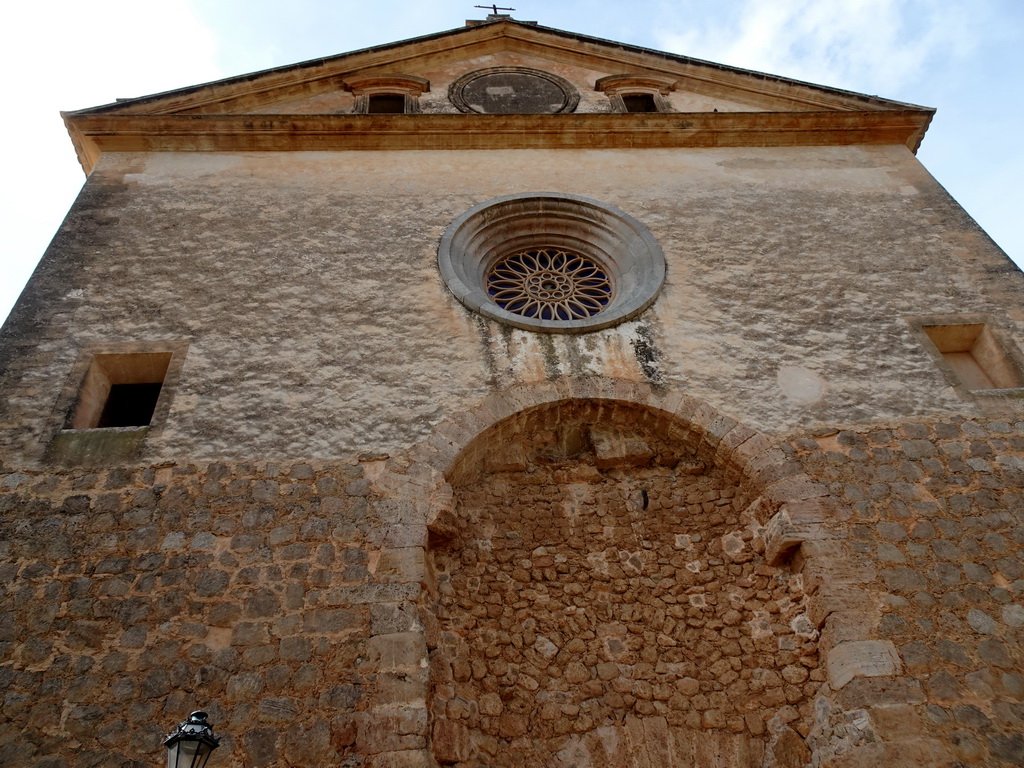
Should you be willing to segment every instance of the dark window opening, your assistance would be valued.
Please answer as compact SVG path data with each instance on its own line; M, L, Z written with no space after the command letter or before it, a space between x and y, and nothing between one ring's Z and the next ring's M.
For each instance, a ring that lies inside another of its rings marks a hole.
M367 111L371 114L403 114L405 111L405 96L402 94L373 94L368 96L368 106Z
M628 94L622 96L625 111L629 113L651 113L659 111L653 94Z
M138 384L112 384L110 391L97 425L98 428L119 427L148 426L152 419L163 383L140 383Z
M86 429L124 427L147 427L152 422L172 355L170 352L152 353L96 354L92 359L79 389L76 403L65 425L69 429Z
M989 326L984 323L966 323L962 324L928 325L922 327L956 377L969 390L1008 389L1024 387L1024 376L1003 348Z

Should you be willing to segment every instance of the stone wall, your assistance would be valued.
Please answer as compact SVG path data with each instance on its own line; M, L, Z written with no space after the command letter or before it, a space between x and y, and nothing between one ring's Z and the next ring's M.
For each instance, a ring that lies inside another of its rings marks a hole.
M554 765L595 766L628 759L641 768L688 760L719 768L733 764L817 767L1019 765L1024 761L1023 557L1024 421L970 419L887 423L772 442L691 399L652 388L646 397L669 411L603 406L574 421L534 407L526 420L498 418L554 397L544 389L485 401L413 456L341 462L166 464L54 471L0 465L0 571L3 593L0 621L0 763L64 768L149 765L160 756L159 738L194 707L205 707L225 741L217 763L227 766L426 766L431 759L474 766L469 754L498 750L493 762L550 751ZM455 495L431 497L442 476L424 470L424 459L447 466ZM556 384L567 392L601 391L593 381ZM607 385L637 403L643 388ZM781 503L782 489L805 502ZM489 432L482 425L499 423L516 427Z
M845 505L835 527L843 532L844 551L861 564L854 575L849 569L834 572L833 613L825 625L826 640L838 646L828 664L833 690L819 699L818 727L809 740L823 766L883 765L1024 765L1024 503L1024 421L952 419L928 423L910 422L836 432L794 440L788 450ZM887 675L875 667L879 653L899 655L896 665L884 664ZM844 667L869 676L848 681Z
M671 441L639 426L641 413L575 404L531 414L488 434L475 466L459 467L454 509L432 526L437 538L430 552L438 583L439 647L431 654L434 754L444 763L503 766L548 764L551 754L574 750L599 764L602 758L614 762L622 726L635 720L661 726L687 744L734 733L734 746L759 763L772 717L809 731L813 698L826 673L818 666L817 631L808 618L801 579L788 568L766 565L758 508L749 488L727 478L729 468L707 466L683 440Z
M854 146L611 151L168 153L104 155L0 337L0 451L10 461L37 463L67 415L57 406L81 351L92 344L187 342L188 349L163 428L148 435L138 461L331 459L351 451L395 455L430 437L437 424L492 392L567 376L603 377L682 389L767 434L782 434L820 424L860 423L962 412L982 416L991 398L960 398L907 318L927 314L982 314L1021 344L1024 278L903 148ZM445 288L437 269L437 241L456 216L495 196L535 191L581 194L618 207L648 226L667 257L667 283L655 303L635 320L595 334L553 336L509 329L467 311Z
M16 471L0 466L0 579L0 687L3 691L0 765L60 768L156 765L162 758L161 737L194 708L205 708L223 740L218 766L342 765L349 754L387 751L381 739L423 747L425 723L385 735L365 720L381 691L373 642L394 633L416 599L418 584L405 582L393 566L400 558L381 541L382 526L360 464L224 464L113 468L57 474Z

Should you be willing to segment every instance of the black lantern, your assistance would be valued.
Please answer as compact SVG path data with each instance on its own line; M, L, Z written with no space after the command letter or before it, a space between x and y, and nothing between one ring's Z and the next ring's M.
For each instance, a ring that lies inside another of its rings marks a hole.
M187 721L180 723L176 731L168 736L164 742L168 752L167 768L205 768L210 756L219 743L207 721L208 714L200 709L191 713Z

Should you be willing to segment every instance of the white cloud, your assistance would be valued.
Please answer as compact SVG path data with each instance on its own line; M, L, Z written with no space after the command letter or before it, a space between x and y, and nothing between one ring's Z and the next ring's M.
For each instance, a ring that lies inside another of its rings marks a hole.
M7 35L0 56L6 74L4 105L11 118L0 122L0 141L5 148L5 183L0 191L0 319L7 312L84 180L58 112L93 106L119 97L136 96L449 28L487 13L450 0L369 5L351 0L294 0L285 10L277 0L166 0L146 4L133 0L50 0L34 4L18 2L5 11ZM1021 120L1018 76L1024 57L1024 14L1020 0L732 0L715 4L702 0L646 0L638 5L563 0L522 8L513 15L543 24L840 87L941 107L923 150L947 155L925 160L956 196L993 206L992 216L972 208L1011 252L1024 255L1024 248L1012 203L1018 201L1019 159L995 138L1011 136ZM957 128L956 114L975 117L943 140L940 132ZM976 103L964 103L970 94L980 94Z
M684 31L662 31L658 42L668 50L743 67L834 86L899 96L936 61L966 56L978 41L982 13L976 5L953 1L938 3L921 0L745 0L734 7L731 17L704 17L710 24Z
M0 142L5 148L5 183L0 190L0 232L4 233L0 261L0 319L5 317L83 182L82 174L58 112L98 105L122 97L137 96L223 77L216 64L216 41L211 31L199 21L187 0L166 0L151 4L128 0L98 0L88 3L70 0L42 3L17 3L6 10L7 38L0 52L0 65L7 74L4 99L8 109L17 112L17 119L0 121Z

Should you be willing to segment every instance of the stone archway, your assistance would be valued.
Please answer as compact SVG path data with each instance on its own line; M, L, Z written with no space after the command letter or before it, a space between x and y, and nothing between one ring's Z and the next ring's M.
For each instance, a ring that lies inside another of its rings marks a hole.
M792 519L823 495L767 439L700 403L678 395L673 411L616 398L553 398L498 420L461 445L445 474L452 492L433 496L429 553L438 626L430 655L433 756L443 764L464 765L747 765L803 765L808 752L788 722L807 730L811 698L823 677L802 580L778 564L804 533Z

